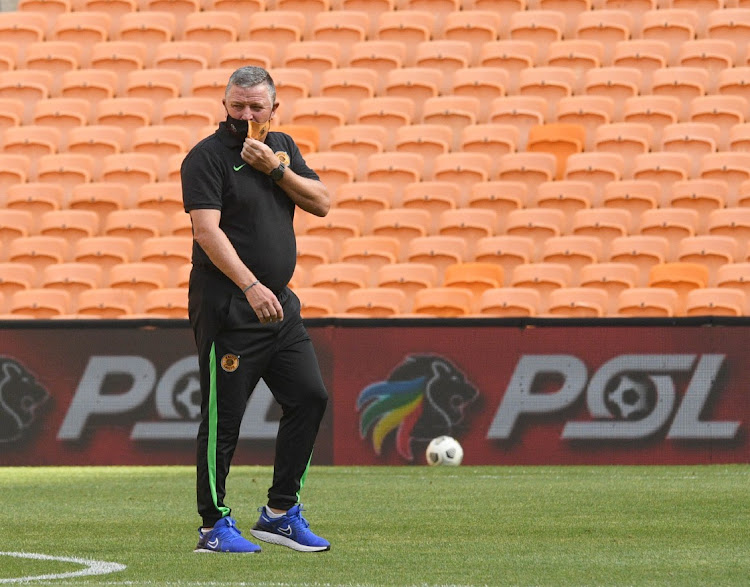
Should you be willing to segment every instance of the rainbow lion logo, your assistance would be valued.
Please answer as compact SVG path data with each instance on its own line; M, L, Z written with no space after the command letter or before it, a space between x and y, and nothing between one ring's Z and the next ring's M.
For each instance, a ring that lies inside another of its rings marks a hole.
M365 439L371 430L373 447L377 455L381 454L386 437L395 430L395 446L398 454L408 461L414 461L414 454L420 454L432 438L441 435L458 436L464 424L466 408L477 399L478 393L475 387L466 381L465 375L445 358L433 355L411 355L394 369L387 380L374 383L363 389L357 400L357 409L360 414L360 436Z

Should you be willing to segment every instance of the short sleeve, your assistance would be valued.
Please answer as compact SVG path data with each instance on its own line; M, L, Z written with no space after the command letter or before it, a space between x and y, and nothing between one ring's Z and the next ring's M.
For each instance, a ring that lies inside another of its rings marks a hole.
M181 166L181 177L184 211L189 212L194 209L221 209L224 178L225 171L223 166L219 164L218 158L212 156L209 150L199 145L188 153Z

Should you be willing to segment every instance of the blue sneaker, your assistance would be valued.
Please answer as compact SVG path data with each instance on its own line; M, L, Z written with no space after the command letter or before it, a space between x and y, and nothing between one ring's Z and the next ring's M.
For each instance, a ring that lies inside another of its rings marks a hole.
M330 550L330 543L309 530L309 522L300 514L303 510L302 505L298 504L288 510L286 514L278 518L270 518L267 514L265 507L259 508L260 516L258 521L250 531L255 538L267 542L286 546L294 550L304 552L316 552Z
M206 533L201 533L199 540L194 552L216 552L239 553L256 553L262 551L259 546L242 537L241 532L237 529L235 520L230 517L223 517L216 523L211 531Z

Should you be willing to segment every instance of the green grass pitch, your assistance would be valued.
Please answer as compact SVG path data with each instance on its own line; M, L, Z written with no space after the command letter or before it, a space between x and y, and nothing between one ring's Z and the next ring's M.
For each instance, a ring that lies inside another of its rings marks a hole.
M194 508L194 475L191 467L0 468L0 492L4 522L0 550L121 563L127 568L112 574L31 581L19 584L76 585L292 586L365 585L441 586L511 585L588 586L609 585L747 585L750 577L750 465L672 467L312 467L302 496L312 528L333 542L330 553L300 553L268 544L259 555L194 554L199 521ZM228 501L241 529L248 535L271 478L269 467L236 466L228 479ZM0 584L24 577L68 573L84 568L81 564L57 560L38 560L0 555Z

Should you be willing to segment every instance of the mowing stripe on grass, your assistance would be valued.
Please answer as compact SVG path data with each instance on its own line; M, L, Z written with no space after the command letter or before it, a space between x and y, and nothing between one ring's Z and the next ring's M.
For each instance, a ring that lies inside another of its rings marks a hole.
M75 563L76 564L85 565L85 568L76 571L60 573L10 578L0 578L0 583L22 583L34 581L58 579L107 574L124 570L126 566L119 563L91 560L70 557L54 556L36 553L14 552L0 552L0 556L6 556L39 560L46 560Z

